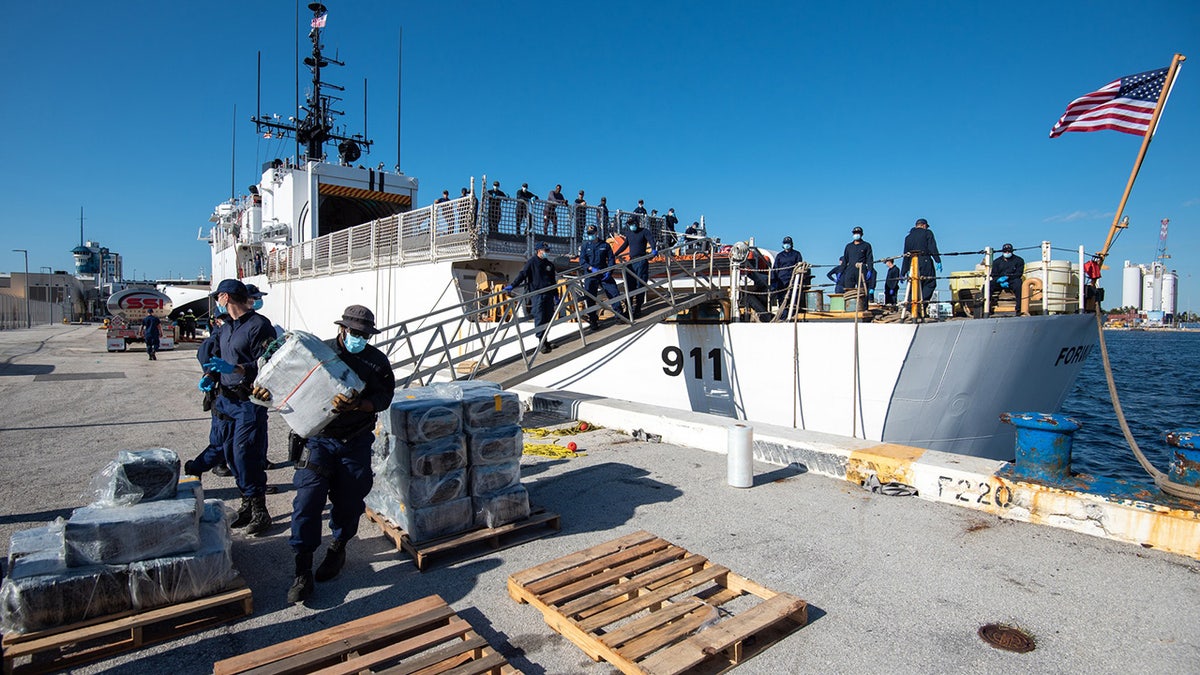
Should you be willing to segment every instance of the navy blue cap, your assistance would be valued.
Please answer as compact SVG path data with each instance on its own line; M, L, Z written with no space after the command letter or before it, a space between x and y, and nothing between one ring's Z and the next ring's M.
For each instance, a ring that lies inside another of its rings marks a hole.
M216 298L219 294L224 293L248 296L247 287L240 280L234 279L225 279L220 282L215 291L210 294L210 297Z
M550 245L545 242L539 242L536 246L536 250L550 250Z
M789 236L785 236L782 241L783 243L788 244L792 244L793 242L792 238Z
M1010 243L1005 243L1002 247L1002 252L1013 252L1014 249L1012 244Z
M260 290L256 285L252 284L247 284L246 286L247 296L250 298L254 298L256 299L269 294Z
M861 227L857 226L852 229L852 234L863 234L863 230Z

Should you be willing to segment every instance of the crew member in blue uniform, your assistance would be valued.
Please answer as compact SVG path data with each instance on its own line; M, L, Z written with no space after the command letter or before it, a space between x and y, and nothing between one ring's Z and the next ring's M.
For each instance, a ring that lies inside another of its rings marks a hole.
M874 264L873 251L871 245L863 239L863 228L855 226L852 230L852 241L846 244L842 258L843 263L842 285L844 289L858 289L860 274L863 278L862 285L866 291L871 287L874 276Z
M525 285L530 293L538 292L532 298L531 313L535 323L536 335L540 342L552 319L557 298L555 283L556 269L552 261L548 259L549 244L541 242L536 245L535 255L529 259L514 281L503 288L507 292L511 292L514 286ZM554 348L547 339L541 346L542 353L547 353Z
M994 303L1001 290L1011 291L1016 299L1017 307L1020 308L1021 286L1025 264L1023 258L1015 253L1011 243L1005 243L1001 250L1001 254L992 261L992 278L990 284L991 299Z
M885 263L887 270L884 287L885 301L885 305L895 306L897 301L897 296L899 288L901 271L894 263L894 258L889 257L885 259Z
M535 194L529 190L528 183L523 183L520 189L516 192L517 234L531 234L533 231L533 223L530 211L530 204L535 198Z
M491 232L495 232L500 224L501 218L502 198L507 198L507 194L500 189L500 183L494 180L492 188L487 191L488 201L488 226Z
M207 371L219 374L219 393L216 402L218 412L232 419L229 431L231 468L242 496L242 503L232 527L245 527L248 535L256 536L265 532L271 523L265 500L267 478L265 468L267 437L267 408L250 401L251 386L257 374L257 360L276 336L272 323L251 308L246 286L238 279L224 279L213 294L219 311L228 312L230 320L217 334L215 354L205 365Z
M232 420L217 411L215 403L218 392L218 374L205 372L199 382L198 386L203 395L202 409L211 414L209 444L195 459L186 461L183 468L185 474L199 477L206 471L211 470L215 476L226 477L232 475L227 463L229 431ZM213 357L216 347L216 334L229 318L227 314L218 314L211 322L210 334L197 348L197 358L202 367Z
M153 314L153 310L147 309L146 315L142 321L141 334L146 345L146 349L148 354L148 360L156 360L156 353L159 349L161 333L161 321Z
M802 255L793 247L793 239L789 236L785 236L782 241L782 250L776 255L771 268L769 286L771 292L770 301L772 305L782 303L785 299L787 290L790 284L795 266L803 261ZM787 319L787 308L781 306L780 311L783 319Z
M627 229L623 232L624 241L614 253L618 256L627 249L631 259L641 258L649 252L653 257L658 254L655 242L649 230L640 226L639 217L631 216L627 221ZM640 318L646 292L641 289L649 278L649 260L641 260L629 264L624 275L626 290L630 298L630 315L633 320ZM639 209L643 202L639 199Z
M916 256L918 263L919 282L923 301L927 303L931 300L937 284L935 273L941 273L942 269L940 257L935 238L925 218L919 218L904 240L904 268L903 273L906 277L911 275L911 259ZM911 301L910 297L905 301Z
M337 337L325 341L343 362L360 377L364 384L362 391L339 394L332 399L332 408L338 415L316 435L306 440L293 482L296 493L293 501L292 528L289 542L295 553L295 577L288 593L288 602L303 602L312 595L315 581L322 582L335 578L344 564L347 544L355 535L365 508L364 500L373 485L371 450L377 413L387 409L394 397L395 381L390 361L380 350L367 343L371 336L379 333L371 310L361 304L346 307L341 319L335 322L340 327ZM331 506L329 520L333 539L314 575L312 568L314 554L321 542L322 516L327 499ZM255 395L269 397L269 392L258 390Z
M843 293L844 289L843 281L844 275L844 257L839 257L838 264L832 267L826 274L827 278L835 284L834 293L839 294Z
M579 259L582 274L587 274L607 270L615 264L615 256L610 244L605 240L600 238L596 225L589 225L587 229L580 250ZM594 307L598 302L593 298L602 287L608 299L612 300L618 296L618 289L610 271L587 278L584 288L589 295L585 298L588 308ZM588 314L588 322L592 330L599 330L599 311Z

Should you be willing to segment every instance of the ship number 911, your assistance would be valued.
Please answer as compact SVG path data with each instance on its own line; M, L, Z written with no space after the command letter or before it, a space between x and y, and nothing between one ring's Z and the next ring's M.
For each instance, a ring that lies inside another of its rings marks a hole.
M663 369L664 373L672 377L681 375L684 371L686 359L683 350L676 346L667 346L662 351ZM692 362L692 374L695 379L704 379L704 367L705 355L701 347L693 347L688 354ZM712 381L719 381L723 380L722 367L722 350L718 348L712 348L707 353L707 358L712 362Z

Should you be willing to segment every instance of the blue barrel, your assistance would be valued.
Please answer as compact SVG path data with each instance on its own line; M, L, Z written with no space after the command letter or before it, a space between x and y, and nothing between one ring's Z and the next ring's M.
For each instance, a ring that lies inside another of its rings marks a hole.
M1200 429L1188 429L1168 432L1166 436L1167 443L1176 449L1172 452L1172 459L1169 466L1168 475L1172 481L1183 484L1200 487L1200 451L1197 447L1197 442L1200 438Z
M1014 473L1018 477L1045 482L1060 482L1070 477L1071 452L1073 433L1080 428L1080 423L1075 419L1059 414L1028 412L1007 412L1000 415L1001 421L1014 425L1016 429L1015 452L1016 458Z

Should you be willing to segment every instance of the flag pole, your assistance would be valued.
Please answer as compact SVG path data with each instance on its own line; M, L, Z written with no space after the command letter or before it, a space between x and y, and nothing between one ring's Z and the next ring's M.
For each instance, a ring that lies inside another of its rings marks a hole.
M1102 265L1119 229L1127 228L1127 223L1121 223L1123 212L1151 140L1155 132L1156 127L1181 63L1187 59L1183 54L1175 53L1167 74L1154 111L1143 139L1142 144L1103 247L1097 255Z

